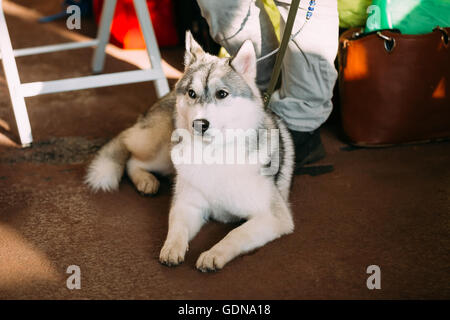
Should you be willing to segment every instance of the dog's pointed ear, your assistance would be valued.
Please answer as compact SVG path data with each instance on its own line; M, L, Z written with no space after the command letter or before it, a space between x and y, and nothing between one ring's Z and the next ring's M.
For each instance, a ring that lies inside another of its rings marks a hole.
M190 31L188 31L190 30L186 31L185 42L185 46L186 50L184 59L184 63L185 67L187 67L194 62L197 58L203 54L204 54L204 52L200 45L196 42Z
M256 78L256 55L254 47L250 40L246 40L242 45L234 57L231 61L231 65L237 72L248 76L252 78L252 79Z

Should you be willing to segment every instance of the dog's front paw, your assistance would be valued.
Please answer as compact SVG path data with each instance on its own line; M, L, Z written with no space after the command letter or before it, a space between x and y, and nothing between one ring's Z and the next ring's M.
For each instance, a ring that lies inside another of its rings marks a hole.
M184 260L185 254L188 249L188 245L184 244L180 241L166 241L160 253L159 261L163 264L169 266L175 266L181 264Z
M197 269L203 272L208 272L217 271L223 268L225 264L229 261L229 259L226 254L225 254L219 250L213 248L209 250L202 253L199 257L196 264Z
M136 179L135 184L137 190L145 195L149 195L156 194L159 189L160 183L158 179L153 175L149 173L145 172L145 174L142 174Z

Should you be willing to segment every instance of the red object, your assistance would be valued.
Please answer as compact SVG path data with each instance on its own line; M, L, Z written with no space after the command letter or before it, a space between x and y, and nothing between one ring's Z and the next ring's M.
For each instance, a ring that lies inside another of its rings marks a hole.
M118 0L111 28L111 35L110 42L124 49L145 49L145 42L141 31L132 0ZM173 5L171 0L146 0L149 10L155 35L159 46L173 46L178 44L178 38L175 26L173 10ZM93 6L96 22L99 23L101 12L103 5L103 0L93 0Z

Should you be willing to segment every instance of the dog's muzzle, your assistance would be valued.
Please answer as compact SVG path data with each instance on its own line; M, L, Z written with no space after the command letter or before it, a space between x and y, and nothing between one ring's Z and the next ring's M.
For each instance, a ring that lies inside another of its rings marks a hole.
M199 134L203 134L209 127L209 121L205 119L197 119L193 121L192 125L194 129L195 132Z

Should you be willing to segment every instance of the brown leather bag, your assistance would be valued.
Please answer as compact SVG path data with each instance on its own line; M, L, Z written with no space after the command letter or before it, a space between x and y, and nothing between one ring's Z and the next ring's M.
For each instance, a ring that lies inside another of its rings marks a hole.
M450 137L450 59L449 28L436 28L432 33L421 35L404 35L391 31L383 31L367 35L360 34L361 29L349 29L340 36L339 56L339 83L342 123L344 131L353 144L364 146L378 146L440 139Z

